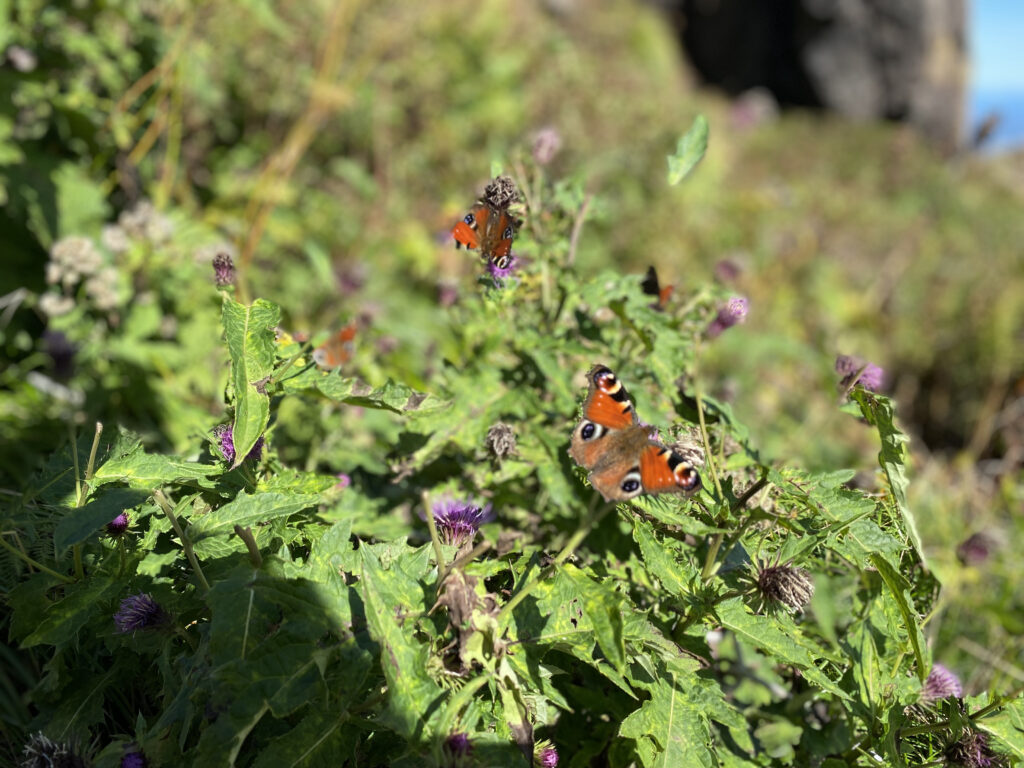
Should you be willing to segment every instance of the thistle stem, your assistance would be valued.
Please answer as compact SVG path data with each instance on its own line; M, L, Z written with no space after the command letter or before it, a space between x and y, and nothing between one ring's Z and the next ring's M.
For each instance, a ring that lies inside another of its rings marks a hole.
M182 547L191 566L204 590L209 592L210 586L194 553L191 542L184 534L179 522L173 511L173 507L163 492L158 489L153 492L154 498L168 517L181 542Z
M439 575L444 571L445 567L444 556L431 505L427 493L423 492L422 497L425 517L432 543Z

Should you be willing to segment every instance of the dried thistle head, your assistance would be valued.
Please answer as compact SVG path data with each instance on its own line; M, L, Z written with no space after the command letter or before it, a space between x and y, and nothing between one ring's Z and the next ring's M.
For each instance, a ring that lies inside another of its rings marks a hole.
M814 593L814 585L808 570L791 564L781 564L777 558L774 562L762 563L752 562L754 585L760 597L762 610L767 607L780 606L792 612L800 611L809 603Z
M511 426L503 422L497 422L488 429L486 437L486 442L488 449L493 456L499 460L503 459L507 456L515 452L517 444L515 432Z
M503 209L512 204L519 202L520 195L513 180L509 176L503 175L495 178L486 186L483 196L483 201L497 208Z

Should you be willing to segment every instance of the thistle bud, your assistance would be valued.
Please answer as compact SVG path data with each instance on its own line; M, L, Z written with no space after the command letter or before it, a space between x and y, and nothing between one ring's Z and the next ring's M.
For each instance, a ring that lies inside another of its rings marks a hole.
M802 568L790 565L776 565L764 566L757 575L757 587L764 600L780 604L794 611L802 609L810 600L814 593L814 586L808 571Z
M514 182L510 177L503 175L495 178L488 184L484 191L483 200L496 208L502 209L506 208L510 205L519 201L520 196Z
M511 426L502 422L497 422L489 428L486 438L486 442L489 450L494 457L500 460L515 452L517 444L516 439L516 435Z

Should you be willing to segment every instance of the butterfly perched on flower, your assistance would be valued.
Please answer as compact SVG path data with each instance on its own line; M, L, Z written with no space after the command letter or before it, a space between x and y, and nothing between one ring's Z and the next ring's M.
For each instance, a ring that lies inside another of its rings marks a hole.
M334 333L322 344L313 350L312 357L315 363L321 368L332 369L339 367L351 359L357 327L356 322L351 322L338 331Z
M646 493L678 493L693 494L701 488L700 474L682 456L653 438L653 428L640 424L625 388L609 368L596 364L588 373L589 391L583 406L582 419L573 432L569 453L576 463L589 471L588 479L607 501L624 501Z
M470 250L479 249L483 258L487 260L496 268L502 270L507 269L511 261L511 250L518 223L505 208L498 207L486 201L479 201L451 231L458 247L465 247Z

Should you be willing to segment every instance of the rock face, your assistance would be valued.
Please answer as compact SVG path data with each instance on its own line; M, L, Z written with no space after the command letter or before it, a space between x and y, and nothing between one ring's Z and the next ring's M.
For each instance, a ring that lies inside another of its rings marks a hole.
M823 107L854 119L887 119L911 122L945 149L952 150L961 144L968 62L966 48L967 0L677 0L675 8L685 49L702 79L735 95L759 86L768 88L783 106Z

